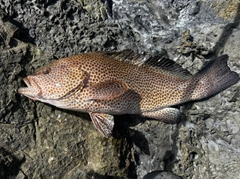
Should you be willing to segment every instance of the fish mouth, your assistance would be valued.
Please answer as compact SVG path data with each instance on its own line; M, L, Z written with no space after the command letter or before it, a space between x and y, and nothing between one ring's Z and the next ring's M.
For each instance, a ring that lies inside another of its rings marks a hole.
M27 77L23 79L24 83L28 86L26 87L21 87L18 89L18 93L23 94L25 96L34 100L36 100L40 98L41 98L42 93L42 89L40 87L34 79L35 78Z
M23 80L24 82L27 86L28 87L32 86L31 85L30 80L28 78L24 78Z

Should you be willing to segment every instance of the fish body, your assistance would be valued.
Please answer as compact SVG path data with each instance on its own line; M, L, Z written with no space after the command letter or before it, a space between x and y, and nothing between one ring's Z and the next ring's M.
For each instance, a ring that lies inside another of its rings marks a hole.
M167 123L175 123L179 120L180 116L178 109L170 107L189 101L202 99L215 94L225 89L239 81L239 75L228 68L227 63L228 56L224 55L208 63L201 71L194 75L192 75L187 71L174 62L167 59L162 59L159 57L149 57L137 54L129 50L118 52L95 52L77 55L61 59L52 63L41 69L36 73L25 78L24 81L28 87L18 88L20 93L32 99L51 104L60 108L84 112L88 112L96 128L107 137L111 136L114 123L112 115L131 114L136 114L160 120ZM140 61L147 61L141 64Z

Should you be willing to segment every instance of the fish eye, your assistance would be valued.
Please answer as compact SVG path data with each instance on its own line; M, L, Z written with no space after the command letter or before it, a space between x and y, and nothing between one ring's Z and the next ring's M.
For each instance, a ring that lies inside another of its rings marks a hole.
M44 73L42 74L49 74L51 70L51 68L44 68L42 72Z

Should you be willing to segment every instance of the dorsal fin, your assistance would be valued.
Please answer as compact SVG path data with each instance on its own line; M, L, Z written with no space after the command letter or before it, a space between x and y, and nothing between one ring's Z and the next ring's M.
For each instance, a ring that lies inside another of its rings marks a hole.
M133 51L129 49L125 49L127 50L123 50L118 52L103 52L104 55L113 57L114 58L121 61L128 61L134 64L139 65L143 65L146 60L146 56L136 53Z
M186 77L191 76L191 73L175 62L163 56L154 56L138 54L133 51L128 49L129 50L125 50L117 52L103 52L104 55L113 57L114 58L121 61L128 61L136 65L148 65L151 67L155 69L163 70L169 72L171 72L175 74L184 76Z
M186 76L191 76L191 73L187 70L182 67L182 66L177 63L176 62L164 57L158 56L154 56L156 57L151 57L147 60L145 64L146 64L155 68L158 68L166 71L173 72L177 74L180 74Z

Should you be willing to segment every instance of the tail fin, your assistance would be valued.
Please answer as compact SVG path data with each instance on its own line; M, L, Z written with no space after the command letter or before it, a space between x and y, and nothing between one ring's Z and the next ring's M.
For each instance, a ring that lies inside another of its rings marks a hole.
M228 56L229 55L222 55L216 59L211 61L202 69L195 75L193 77L191 81L195 84L194 91L192 95L192 100L202 99L208 97L209 97L226 89L240 80L239 75L235 72L231 71L227 64Z

